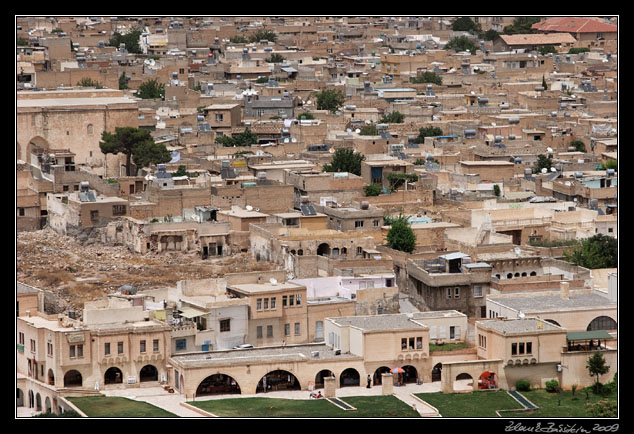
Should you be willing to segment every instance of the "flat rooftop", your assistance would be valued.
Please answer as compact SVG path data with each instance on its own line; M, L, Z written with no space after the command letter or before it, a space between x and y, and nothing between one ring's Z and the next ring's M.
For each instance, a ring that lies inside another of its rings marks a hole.
M289 282L279 282L275 284L269 282L265 283L259 283L244 284L228 285L228 289L236 290L244 293L255 294L259 293L275 291L296 290L305 289L305 286Z
M330 318L337 324L341 326L351 326L359 328L366 331L384 331L418 329L428 329L425 325L417 322L418 318L407 316L411 314L389 314L385 315L360 316L348 317L344 317Z
M564 332L564 329L546 321L530 318L525 318L523 319L497 320L481 321L477 321L478 327L481 327L494 330L503 333L531 333L541 331L559 331Z
M501 297L489 296L488 300L495 302L515 310L527 313L589 308L598 307L596 308L615 307L618 305L605 297L594 293L587 293L577 294L571 292L568 299L562 299L559 294L545 295L538 295L534 294L529 297L523 296L516 297L508 296Z
M293 345L219 351L178 355L173 355L169 358L174 362L191 367L195 365L204 366L220 366L229 364L233 365L237 362L244 364L275 362L283 363L313 360L350 359L360 359L357 355L343 353L336 355L334 350L325 345L325 343L319 344ZM318 357L314 357L310 354L316 351L320 352Z

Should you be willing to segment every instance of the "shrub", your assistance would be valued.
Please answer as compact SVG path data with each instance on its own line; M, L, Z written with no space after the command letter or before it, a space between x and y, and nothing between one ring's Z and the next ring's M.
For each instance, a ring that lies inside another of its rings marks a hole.
M380 185L376 184L369 184L371 185L364 186L364 192L366 196L366 197L371 196L377 196L382 192L382 188Z
M558 393L562 390L557 380L553 379L553 380L548 381L545 383L547 392L552 393Z
M530 382L521 380L523 381L517 381L515 385L517 391L523 391L525 392L530 391Z

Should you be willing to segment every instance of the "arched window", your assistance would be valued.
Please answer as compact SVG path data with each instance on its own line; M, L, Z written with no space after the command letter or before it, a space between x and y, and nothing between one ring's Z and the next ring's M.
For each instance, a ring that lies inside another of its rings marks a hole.
M604 330L617 330L617 323L612 318L605 316L601 316L594 319L587 327L587 331Z
M94 129L93 124L88 124L87 127L87 134L89 135L93 135L94 131Z

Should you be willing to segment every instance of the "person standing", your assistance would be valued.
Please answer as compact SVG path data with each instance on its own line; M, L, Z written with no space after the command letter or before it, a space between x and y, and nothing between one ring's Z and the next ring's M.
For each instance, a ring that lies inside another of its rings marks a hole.
M371 377L368 373L367 380L367 386L365 387L370 388L371 388Z

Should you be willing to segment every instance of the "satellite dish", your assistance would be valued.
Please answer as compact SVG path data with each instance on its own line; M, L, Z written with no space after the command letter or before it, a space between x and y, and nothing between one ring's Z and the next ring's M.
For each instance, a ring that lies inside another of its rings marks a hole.
M247 211L252 211L253 209L253 207L249 205L247 205L246 208Z
M547 152L553 152L552 148L548 147L547 150Z
M525 318L525 314L521 311L518 313L518 317L521 319Z
M278 282L277 281L275 278L271 278L270 281L271 285L277 285Z
M355 132L357 134L358 134L362 131L360 129L356 129Z

